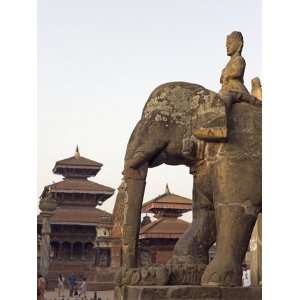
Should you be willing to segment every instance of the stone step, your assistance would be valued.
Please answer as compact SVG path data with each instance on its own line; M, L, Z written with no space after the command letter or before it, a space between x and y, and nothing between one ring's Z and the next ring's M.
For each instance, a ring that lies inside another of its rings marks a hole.
M183 300L181 299L190 300L258 300L262 300L262 291L261 287L234 287L230 288L220 287L213 287L191 286L193 285L185 286L175 286L127 286L123 289L116 288L116 300L141 300L139 299L147 300L159 299L160 300Z
M67 263L55 262L51 262L49 269L48 277L47 282L47 290L53 290L57 287L59 274L63 274L65 278L65 287L68 287L67 283L67 279L70 273L73 272L77 279L79 285L83 277L87 278L88 289L92 291L103 290L110 290L114 288L114 279L115 273L118 269L96 267L90 264L71 262Z
M94 291L109 290L113 290L115 286L114 282L99 282L87 281L88 292L89 291ZM56 289L57 289L57 280L48 280L47 285L47 290L52 291ZM69 286L65 285L65 289L68 289L68 287Z
M63 265L55 264L50 264L49 269L49 271L59 271L63 272L72 271L87 271L93 269L95 269L90 265L75 265L69 264L71 265L61 264Z

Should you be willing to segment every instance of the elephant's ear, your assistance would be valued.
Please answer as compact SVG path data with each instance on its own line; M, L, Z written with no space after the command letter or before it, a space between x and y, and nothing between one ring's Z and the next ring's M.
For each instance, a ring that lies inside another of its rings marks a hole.
M191 102L192 126L192 132L195 137L201 140L210 141L223 141L227 139L228 130L227 129L227 121L226 108L225 104L219 95L213 92L203 88L196 91L192 97Z

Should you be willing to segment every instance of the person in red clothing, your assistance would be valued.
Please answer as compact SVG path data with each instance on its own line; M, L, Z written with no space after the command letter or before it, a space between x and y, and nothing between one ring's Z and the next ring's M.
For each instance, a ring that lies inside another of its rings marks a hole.
M45 282L45 278L42 275L38 274L37 290L38 298L36 299L41 300L45 300L46 280Z

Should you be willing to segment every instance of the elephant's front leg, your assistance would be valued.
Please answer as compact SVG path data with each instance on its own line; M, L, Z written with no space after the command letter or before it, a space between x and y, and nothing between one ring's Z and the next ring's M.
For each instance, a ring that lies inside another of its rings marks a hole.
M211 245L215 242L216 236L215 215L212 200L209 170L204 168L194 175L193 192L193 217L192 224L182 237L178 241L175 247L174 252L175 257L194 261L199 263L208 264L208 252Z
M124 178L126 185L127 194L125 199L124 212L123 234L122 237L122 254L123 266L125 269L134 268L137 266L137 244L140 227L140 216L146 182L145 180L147 172L147 165L144 165L143 168L137 169L128 169L124 171Z

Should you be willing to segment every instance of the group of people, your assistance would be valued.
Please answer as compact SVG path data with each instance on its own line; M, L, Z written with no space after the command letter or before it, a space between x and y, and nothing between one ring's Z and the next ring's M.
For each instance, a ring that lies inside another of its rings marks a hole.
M69 290L69 297L73 297L77 300L82 299L82 298L86 299L87 295L87 282L85 277L84 276L79 286L78 282L77 284L77 279L75 274L72 271L67 278L67 282ZM45 300L46 285L46 281L44 277L43 276L39 274L38 276L37 289L37 299L40 300ZM65 283L65 279L63 275L64 274L59 274L58 279L58 295L59 299L64 297Z
M67 283L69 288L69 296L71 297L75 297L75 299L82 297L86 298L87 288L87 282L85 277L84 276L80 285L78 285L76 276L73 272L71 273L70 273L67 279ZM65 279L63 275L63 274L59 274L58 281L58 297L64 297Z

